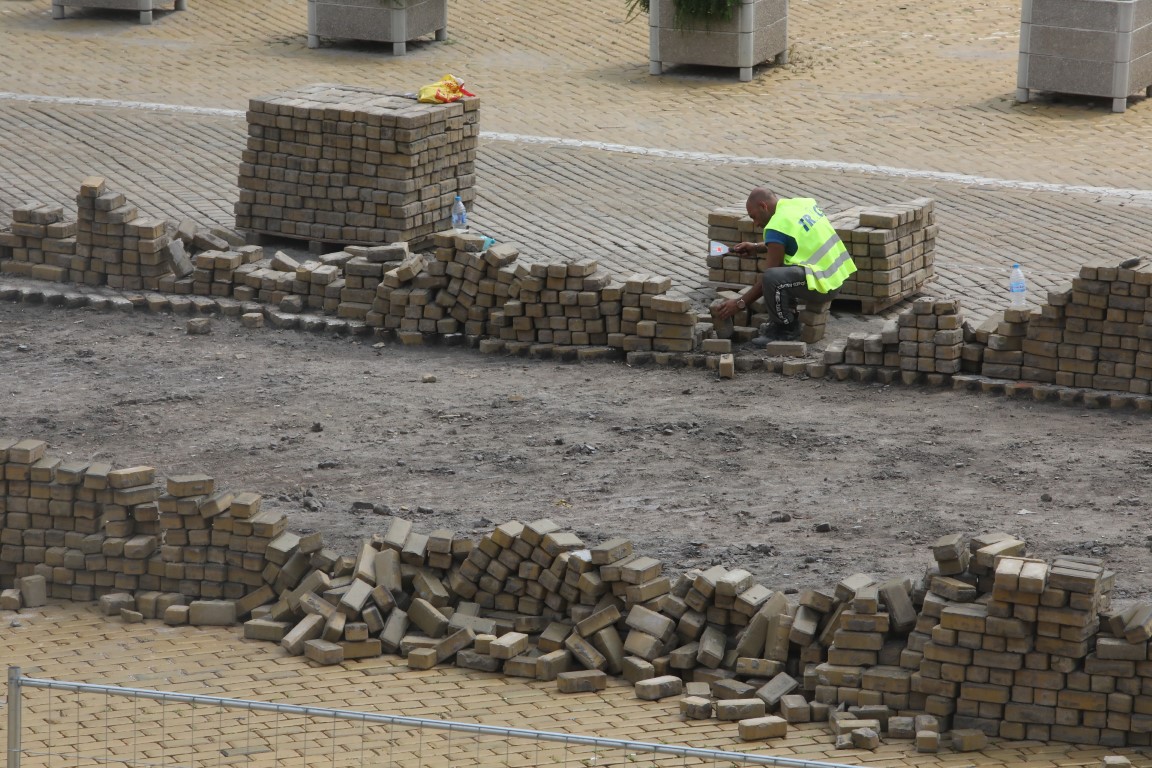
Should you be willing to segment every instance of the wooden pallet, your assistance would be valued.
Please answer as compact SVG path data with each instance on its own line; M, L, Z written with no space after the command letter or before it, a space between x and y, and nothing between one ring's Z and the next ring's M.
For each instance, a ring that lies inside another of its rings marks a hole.
M911 293L902 296L882 298L857 296L841 294L833 300L832 305L834 310L853 312L864 315L878 315L901 303L915 298L923 292L924 284Z
M373 246L386 244L378 241L342 240L327 240L289 235L284 233L254 230L240 230L244 235L247 243L251 245L259 245L263 247L274 247L278 245L302 249L306 248L312 255L321 255L341 251L348 245Z

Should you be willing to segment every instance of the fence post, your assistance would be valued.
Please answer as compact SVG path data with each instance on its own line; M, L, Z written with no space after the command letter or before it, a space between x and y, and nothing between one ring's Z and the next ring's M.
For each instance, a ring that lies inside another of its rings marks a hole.
M8 671L7 705L8 709L7 734L7 768L20 768L22 749L21 718L22 708L21 669L17 666L9 666Z

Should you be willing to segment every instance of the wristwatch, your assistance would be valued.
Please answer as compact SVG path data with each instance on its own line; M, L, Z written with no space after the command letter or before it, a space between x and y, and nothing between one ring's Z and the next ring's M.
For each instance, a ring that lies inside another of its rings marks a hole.
M742 310L746 310L746 302L742 298L738 298L736 302L738 309Z

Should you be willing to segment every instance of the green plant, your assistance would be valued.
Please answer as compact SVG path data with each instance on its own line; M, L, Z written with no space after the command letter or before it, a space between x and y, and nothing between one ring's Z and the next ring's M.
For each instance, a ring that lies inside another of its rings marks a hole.
M674 23L677 28L684 28L688 22L700 22L727 21L732 18L733 10L741 4L741 0L674 0L675 14ZM648 14L651 0L626 0L626 7L629 20L642 12Z

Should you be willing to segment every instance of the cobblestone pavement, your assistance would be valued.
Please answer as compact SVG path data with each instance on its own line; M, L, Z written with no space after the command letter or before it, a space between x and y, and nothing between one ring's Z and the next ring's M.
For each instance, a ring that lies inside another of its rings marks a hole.
M243 640L240 629L168 627L154 621L131 625L105 618L89 605L55 605L6 615L4 663L21 667L24 676L429 718L692 746L885 768L960 768L1059 768L1098 765L1105 754L1127 754L1138 768L1152 766L1152 759L1134 750L1021 741L999 743L979 753L916 754L910 742L890 741L873 752L832 749L833 738L817 724L793 725L787 737L764 742L741 742L733 722L683 720L676 698L655 702L639 701L628 684L614 681L601 693L557 695L552 684L443 667L421 672L410 670L394 655L348 662L336 667L315 667L299 657L287 656L276 644ZM650 763L637 754L576 752L565 756L555 744L473 739L458 732L453 741L396 729L368 730L357 724L334 726L330 720L250 715L201 704L194 707L25 689L23 712L23 748L39 754L25 755L23 766L54 766L80 762L67 754L79 740L86 760L137 760L154 765L211 766L241 764L260 768L287 765L472 765L475 757L494 765L551 765L618 766ZM688 765L677 758L658 765ZM0 722L5 739L7 717Z
M545 10L522 0L449 0L449 42L412 44L408 57L391 57L390 46L342 41L314 51L305 48L306 0L195 0L186 12L162 13L152 27L136 25L131 14L74 10L66 21L52 21L48 0L0 0L0 91L79 96L97 94L132 100L240 108L255 94L318 81L391 86L409 91L449 71L465 78L486 98L484 129L681 149L857 162L1079 184L1142 188L1152 168L1152 124L1147 100L1134 97L1126 114L1113 115L1107 100L1069 98L1019 105L1014 102L1020 3L1001 0L792 0L789 13L790 65L760 67L753 82L739 84L733 71L680 67L661 77L648 76L646 18L625 22L625 0L555 0Z

